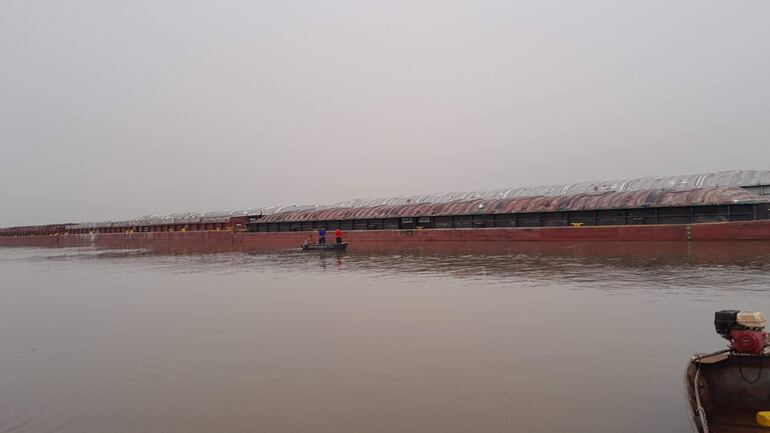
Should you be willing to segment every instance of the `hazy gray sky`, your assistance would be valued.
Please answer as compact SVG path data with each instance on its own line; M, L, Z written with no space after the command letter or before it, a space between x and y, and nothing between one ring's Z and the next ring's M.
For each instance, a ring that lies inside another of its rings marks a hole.
M327 203L345 199L653 175L670 175L729 169L768 169L770 160L770 0L604 1L273 1L80 1L3 0L0 4L0 226L133 218L144 214L303 203Z

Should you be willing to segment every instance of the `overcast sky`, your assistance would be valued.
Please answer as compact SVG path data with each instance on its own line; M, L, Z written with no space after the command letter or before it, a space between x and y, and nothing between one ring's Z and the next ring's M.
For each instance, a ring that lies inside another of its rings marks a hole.
M736 169L770 169L770 0L604 1L310 1L2 0L0 4L0 226L126 219L148 214L306 203L329 203L346 199Z

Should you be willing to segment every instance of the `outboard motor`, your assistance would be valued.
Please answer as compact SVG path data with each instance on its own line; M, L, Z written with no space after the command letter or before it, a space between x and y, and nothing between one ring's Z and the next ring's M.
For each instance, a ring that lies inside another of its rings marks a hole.
M715 313L715 328L717 333L724 338L730 341L730 348L735 352L745 354L762 354L766 346L770 345L770 341L768 335L764 330L766 325L766 321L763 313L759 312L732 310L723 310Z

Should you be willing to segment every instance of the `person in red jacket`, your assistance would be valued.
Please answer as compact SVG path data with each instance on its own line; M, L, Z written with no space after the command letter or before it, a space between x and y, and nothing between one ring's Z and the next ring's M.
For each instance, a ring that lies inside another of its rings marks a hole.
M337 243L342 243L342 237L343 233L341 229L338 227L335 232L336 242Z

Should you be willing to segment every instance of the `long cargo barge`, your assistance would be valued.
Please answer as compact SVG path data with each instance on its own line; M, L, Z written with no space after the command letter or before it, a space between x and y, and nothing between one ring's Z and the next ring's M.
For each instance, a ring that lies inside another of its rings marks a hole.
M408 200L367 203L280 208L272 212L238 212L228 215L149 219L107 223L61 224L0 229L0 246L92 247L128 249L146 249L165 252L249 251L264 248L296 248L319 228L342 229L353 250L358 246L377 244L409 244L431 242L594 241L665 241L770 240L770 198L734 185L683 189L667 189L661 188L618 191L590 191L573 194L495 197L475 196L449 200L423 199L413 203Z
M537 228L498 228L411 230L398 229L392 230L351 231L345 233L345 241L351 243L348 252L382 246L392 249L402 246L414 246L428 243L477 244L481 242L491 243L522 242L647 241L770 241L770 220L758 221L638 226L634 225L618 226L551 227ZM308 232L249 232L213 231L129 232L124 233L72 234L0 237L0 247L89 247L115 249L138 249L175 254L238 251L253 251L263 249L299 248Z

